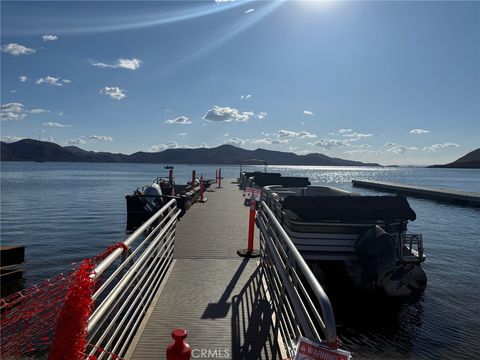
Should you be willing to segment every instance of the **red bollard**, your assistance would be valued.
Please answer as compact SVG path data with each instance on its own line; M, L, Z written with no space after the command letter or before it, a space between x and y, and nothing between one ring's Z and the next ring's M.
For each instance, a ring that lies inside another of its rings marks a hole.
M255 223L256 209L256 201L253 193L250 199L249 223L248 236L247 245L247 249L242 249L237 251L237 254L242 257L259 257L261 253L257 250L253 250L254 234Z
M221 178L222 180L221 173L221 168L219 168L218 173L218 184L217 188L221 188Z
M199 201L203 203L204 202L206 202L206 197L204 197L204 191L205 191L204 187L203 174L201 174L200 181L200 199Z
M256 211L256 201L254 197L252 196L250 200L250 206L249 225L248 238L247 251L252 254L253 248L254 229L255 223L254 225L255 219Z
M187 331L183 329L177 329L172 332L172 338L174 339L174 343L170 344L167 348L166 352L166 356L167 360L189 360L191 357L191 349L188 343L183 340L187 337Z

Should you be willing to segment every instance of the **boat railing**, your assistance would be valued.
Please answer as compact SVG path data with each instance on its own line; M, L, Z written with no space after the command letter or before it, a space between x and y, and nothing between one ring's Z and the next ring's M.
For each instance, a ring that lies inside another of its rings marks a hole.
M422 234L414 234L409 233L401 235L401 244L402 248L407 248L411 254L405 255L402 252L401 257L402 261L406 262L410 261L417 262L421 262L425 260L423 241Z
M121 248L116 249L95 267L94 274L98 287L93 295L94 305L94 311L88 322L88 337L87 356L95 355L98 360L109 359L113 356L124 357L127 350L140 324L158 289L164 280L173 260L173 255L177 220L180 213L175 199L171 199L157 212L124 241Z
M257 218L257 224L260 230L260 242L261 264L266 277L266 284L275 316L275 330L282 338L289 357L294 357L296 343L300 336L334 345L337 340L335 318L329 298L289 237L265 202L261 200Z

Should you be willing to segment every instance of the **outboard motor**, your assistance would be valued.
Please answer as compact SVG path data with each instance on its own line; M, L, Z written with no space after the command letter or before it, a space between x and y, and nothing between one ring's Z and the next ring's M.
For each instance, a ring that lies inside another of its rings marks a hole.
M157 211L162 204L162 192L161 188L157 183L153 183L152 185L145 189L144 194L146 196L146 200L145 205L146 210L153 212Z
M371 228L357 240L356 245L355 245L357 254L364 264L364 281L371 284L373 286L377 285L382 286L385 278L395 270L396 266L396 247L395 238L386 232L379 226L376 226Z

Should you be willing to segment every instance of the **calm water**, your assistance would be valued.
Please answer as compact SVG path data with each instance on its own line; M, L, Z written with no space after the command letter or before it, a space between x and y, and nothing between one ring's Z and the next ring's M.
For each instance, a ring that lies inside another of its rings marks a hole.
M443 204L421 199L409 198L410 204L417 214L417 220L409 226L410 231L423 233L427 258L424 267L428 277L428 286L421 298L409 303L399 303L388 301L368 301L352 296L334 304L343 347L354 352L356 359L480 359L480 209ZM141 164L37 163L15 162L2 162L1 167L1 244L22 244L27 246L27 283L36 282L71 268L71 264L100 253L106 247L125 238L126 210L124 195L129 194L138 186L150 183L157 176L166 174L162 165ZM351 179L380 180L457 189L465 191L480 192L480 170L466 170L405 168L375 168L285 167L272 166L268 169L287 175L308 176L313 183L333 185L351 191ZM175 166L176 183L183 183L189 178L193 167L207 178L215 175L215 166ZM238 167L222 167L222 176L234 178L238 175ZM379 193L355 187L354 191L366 194Z

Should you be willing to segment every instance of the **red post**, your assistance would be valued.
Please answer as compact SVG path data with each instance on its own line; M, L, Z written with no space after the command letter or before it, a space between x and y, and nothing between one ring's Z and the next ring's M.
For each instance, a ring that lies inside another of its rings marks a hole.
M189 360L191 357L191 349L188 343L183 340L187 337L187 331L183 329L177 329L172 332L172 337L175 342L169 345L166 351L166 356L167 360Z
M204 189L203 174L201 174L200 181L200 201L204 201Z
M245 249L241 249L237 250L237 254L242 257L246 257L253 258L260 256L260 251L253 248L254 238L255 219L256 215L256 202L255 195L256 194L252 193L250 199L249 223L248 233L247 248Z
M193 187L195 187L196 173L196 171L194 170L192 170L192 174L191 185Z
M247 251L248 253L252 253L253 249L254 233L255 222L256 208L256 201L254 196L252 193L252 196L250 200L250 204L249 225L248 238Z

